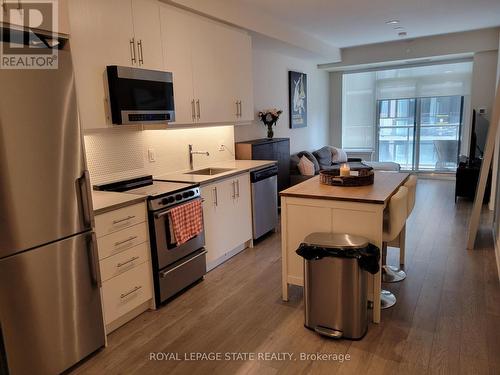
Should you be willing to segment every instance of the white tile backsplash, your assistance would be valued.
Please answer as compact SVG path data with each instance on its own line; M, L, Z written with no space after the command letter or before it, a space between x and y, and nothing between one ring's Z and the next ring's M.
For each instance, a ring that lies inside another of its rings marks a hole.
M194 155L194 167L197 168L209 165L214 162L234 160L234 126L211 126L209 127L184 128L153 130L140 130L120 128L114 128L86 134L84 136L88 166L93 184L117 180L147 174L155 175L173 172L189 168L188 144L193 144L194 150L208 151L211 155ZM155 162L148 162L148 148L154 149L155 155ZM223 144L227 147L223 151L219 151L219 144Z

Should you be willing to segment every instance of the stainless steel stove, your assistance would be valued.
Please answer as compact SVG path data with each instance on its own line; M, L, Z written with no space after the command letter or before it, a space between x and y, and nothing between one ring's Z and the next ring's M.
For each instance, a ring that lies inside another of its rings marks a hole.
M198 184L158 181L153 180L152 176L144 176L126 180L94 186L95 190L113 191L148 196L148 214L151 249L155 289L155 297L157 306L197 281L203 278L206 272L206 251L203 247L205 243L204 231L181 245L177 245L172 235L169 213L171 209L195 200L201 200L200 189Z

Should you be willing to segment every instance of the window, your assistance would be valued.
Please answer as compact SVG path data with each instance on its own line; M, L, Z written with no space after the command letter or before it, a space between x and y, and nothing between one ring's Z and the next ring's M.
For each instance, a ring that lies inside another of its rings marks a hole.
M445 171L456 169L459 151L463 105L463 96L452 96L450 97L413 98L408 99L382 100L378 102L379 111L377 148L379 161L390 161L399 163L404 170L422 170Z
M453 169L454 164L447 155L455 154L448 149L451 144L454 151L463 143L467 149L468 136L470 97L470 82L472 71L472 62L453 63L353 73L344 73L342 80L342 147L346 149L359 149L376 151L375 155L381 160L396 160L409 169L444 170ZM463 130L460 125L461 119L466 119Z

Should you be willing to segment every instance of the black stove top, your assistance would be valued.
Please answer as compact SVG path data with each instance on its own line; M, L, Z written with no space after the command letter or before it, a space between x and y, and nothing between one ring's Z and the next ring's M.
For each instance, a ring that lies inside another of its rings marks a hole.
M148 175L104 184L94 185L94 190L118 192L147 196L149 201L149 209L155 210L171 206L199 197L200 193L199 184L182 183L176 182L158 181L154 180L152 176Z

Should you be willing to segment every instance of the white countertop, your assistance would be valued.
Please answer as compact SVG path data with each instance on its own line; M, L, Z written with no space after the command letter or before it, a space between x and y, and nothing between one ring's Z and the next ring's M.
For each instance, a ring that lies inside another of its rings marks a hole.
M176 181L180 182L204 184L242 173L256 170L276 164L278 161L268 160L230 160L232 161L217 162L204 166L195 168L195 170L210 168L227 168L232 170L214 175L201 175L185 174L191 170L189 170L157 175L154 176L155 179L160 180Z
M93 204L94 214L99 214L117 209L126 206L145 201L147 197L139 195L124 193L101 191L92 191L92 198Z

